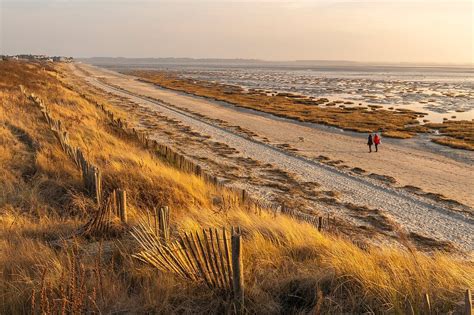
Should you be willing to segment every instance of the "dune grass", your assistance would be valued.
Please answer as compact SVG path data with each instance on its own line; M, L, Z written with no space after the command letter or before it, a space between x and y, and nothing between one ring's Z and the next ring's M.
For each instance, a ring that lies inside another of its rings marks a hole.
M94 202L83 191L78 171L63 152L35 106L31 105L20 93L19 84L43 98L55 117L63 121L73 144L80 146L102 171L107 188L121 187L127 190L130 206L130 225L147 209L167 205L171 208L173 233L200 229L204 227L240 226L243 230L244 268L246 291L246 310L250 313L266 314L368 312L402 313L408 306L418 311L422 309L422 293L429 293L436 311L460 310L464 289L474 286L472 261L454 257L442 252L427 254L414 250L376 246L363 250L348 240L334 235L322 234L309 225L285 217L251 213L237 203L224 210L214 205L213 198L226 194L196 177L179 171L160 161L132 140L122 137L108 124L105 116L80 96L64 87L58 79L66 76L61 67L51 68L44 64L8 61L0 64L0 203L0 314L71 312L84 313L224 313L229 310L226 298L210 291L201 283L183 282L172 275L160 272L131 258L139 248L127 232L115 238L89 239L71 236L95 210Z

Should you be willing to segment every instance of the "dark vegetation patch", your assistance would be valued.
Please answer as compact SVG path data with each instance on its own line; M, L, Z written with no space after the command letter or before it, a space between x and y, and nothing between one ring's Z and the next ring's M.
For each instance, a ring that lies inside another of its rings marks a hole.
M412 232L408 235L408 237L415 245L418 249L427 250L425 249L433 250L433 249L451 252L455 251L455 247L450 242L446 241L442 241L438 240Z
M385 175L381 175L373 173L372 173L368 175L368 177L382 181L387 183L394 184L397 182L395 178L390 176Z

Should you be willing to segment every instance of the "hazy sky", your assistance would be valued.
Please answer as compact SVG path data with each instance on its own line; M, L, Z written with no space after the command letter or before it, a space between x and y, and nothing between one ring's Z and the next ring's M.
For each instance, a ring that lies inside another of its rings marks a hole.
M272 60L296 60L307 59L405 62L474 63L474 0L365 0L289 0L285 1L249 0L147 0L143 1L125 0L0 0L0 54L41 53L51 55L71 55L77 57L103 56L146 57L250 58Z

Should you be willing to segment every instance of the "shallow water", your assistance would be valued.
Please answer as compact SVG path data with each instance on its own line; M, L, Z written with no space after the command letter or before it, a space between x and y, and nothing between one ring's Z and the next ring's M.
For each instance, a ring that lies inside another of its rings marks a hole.
M386 108L394 107L410 109L426 113L425 119L435 122L439 122L446 118L451 120L474 119L474 77L468 73L431 72L427 73L418 72L400 73L356 72L338 72L310 70L298 70L282 71L254 69L228 69L206 70L191 70L179 71L185 76L200 79L235 84L248 88L290 92L315 97L324 97L330 100L339 100L353 102L355 106L362 105L380 105Z
M167 65L154 64L145 66L141 64L138 68L132 65L126 68L156 69L174 71L185 77L238 85L246 89L260 89L270 92L289 92L317 98L323 97L333 101L339 100L353 103L348 106L357 106L380 105L387 109L396 108L412 109L427 114L419 121L426 120L433 122L440 122L444 119L455 120L474 120L474 69L466 67L414 67L392 66L330 66L288 67L261 65L241 66L220 64L216 65L202 64L179 64Z

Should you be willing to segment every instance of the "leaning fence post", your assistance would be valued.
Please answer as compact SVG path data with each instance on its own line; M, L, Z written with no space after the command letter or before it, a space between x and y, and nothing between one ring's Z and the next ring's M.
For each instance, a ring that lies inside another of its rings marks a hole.
M241 234L233 233L231 238L232 248L232 259L233 281L233 289L236 308L236 312L239 314L243 314L244 304L244 289L243 266L242 257L241 238Z
M122 222L123 223L127 223L127 204L126 191L121 189L119 190L118 191L118 197L119 215Z
M101 174L99 170L97 169L96 169L93 174L94 178L95 197L96 197L97 204L100 205L101 201L101 194L102 190L101 183Z
M169 210L168 206L163 207L165 208L160 208L158 212L159 233L163 241L168 242L169 238L170 231L169 228Z
M473 314L472 309L472 298L470 289L467 289L465 293L465 314L467 315L471 315Z

